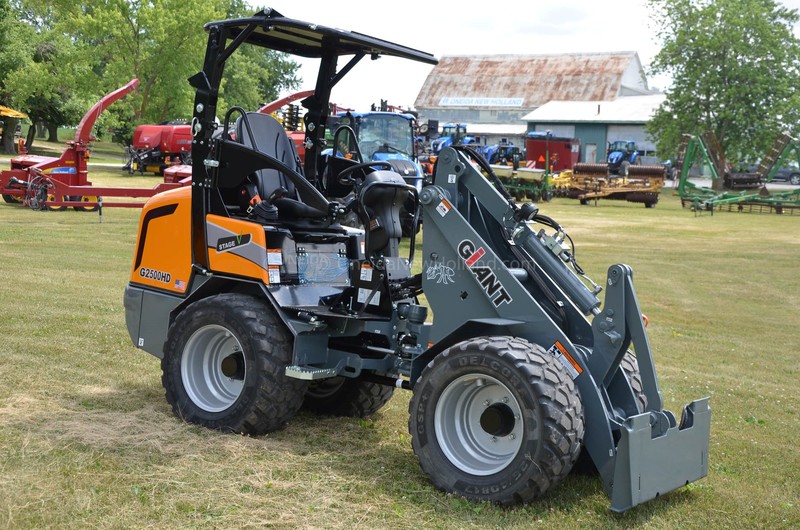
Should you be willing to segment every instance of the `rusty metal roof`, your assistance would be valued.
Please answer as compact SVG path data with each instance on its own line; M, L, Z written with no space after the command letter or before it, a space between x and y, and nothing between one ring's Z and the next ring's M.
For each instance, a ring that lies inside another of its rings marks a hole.
M416 108L440 108L444 97L452 100L462 98L466 101L482 98L522 99L521 108L535 108L551 100L595 101L612 100L618 96L622 85L623 76L632 66L641 70L641 65L636 52L599 52L588 53L533 55L451 56L444 56L432 70L421 88L415 103Z

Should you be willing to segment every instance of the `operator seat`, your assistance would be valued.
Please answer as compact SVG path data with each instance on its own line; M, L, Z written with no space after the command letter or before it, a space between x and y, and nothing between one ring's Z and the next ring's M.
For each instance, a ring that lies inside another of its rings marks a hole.
M243 118L239 119L236 126L236 137L243 144L259 152L272 156L301 174L303 173L302 165L293 143L286 133L282 125L271 115L249 111L246 116L252 133L252 138ZM285 188L287 197L296 197L297 193L293 181L277 169L263 169L256 172L256 183L259 195L263 198L267 198L278 189Z
M236 138L243 144L255 150L273 157L302 175L303 169L294 144L281 124L271 115L255 112L248 112L246 116L252 135L244 123L245 119L238 119L236 126ZM301 219L318 219L326 217L327 213L307 205L301 201L297 189L289 176L277 169L266 168L256 171L252 178L260 198L267 201L272 195L277 196L271 201L278 209L278 219L290 221Z

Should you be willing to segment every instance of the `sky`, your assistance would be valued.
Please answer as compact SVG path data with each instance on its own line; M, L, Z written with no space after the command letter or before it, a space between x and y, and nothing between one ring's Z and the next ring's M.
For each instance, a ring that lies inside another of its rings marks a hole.
M543 54L557 53L636 51L646 71L650 88L666 89L670 78L651 76L647 69L661 47L655 36L657 29L645 0L620 0L605 2L594 0L507 0L499 2L466 2L407 0L398 1L366 0L272 0L267 5L287 17L340 29L354 31L427 52L439 58L445 55ZM383 99L396 106L411 108L432 66L401 59L383 57L376 61L364 59L333 89L331 102L360 111L369 110L369 105ZM294 59L302 65L298 73L303 80L300 90L313 89L319 61ZM783 4L791 8L800 8L800 0L784 0ZM800 36L800 27L794 31Z

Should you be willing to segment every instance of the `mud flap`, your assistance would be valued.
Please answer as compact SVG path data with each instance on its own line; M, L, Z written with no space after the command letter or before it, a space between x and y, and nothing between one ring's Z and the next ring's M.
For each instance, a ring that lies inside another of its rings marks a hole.
M706 476L708 471L708 459L711 412L708 397L694 401L685 407L680 425L659 429L657 424L651 427L651 413L638 414L627 419L623 425L617 450L611 498L611 509L615 512L623 512L635 506Z

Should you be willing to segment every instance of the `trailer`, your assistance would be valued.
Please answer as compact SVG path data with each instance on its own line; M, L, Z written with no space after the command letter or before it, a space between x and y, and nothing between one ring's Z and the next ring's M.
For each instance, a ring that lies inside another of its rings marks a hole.
M575 138L556 136L549 132L537 132L528 132L526 139L526 166L532 168L545 169L549 167L551 172L558 172L566 170L572 170L579 161L581 147L580 140Z

